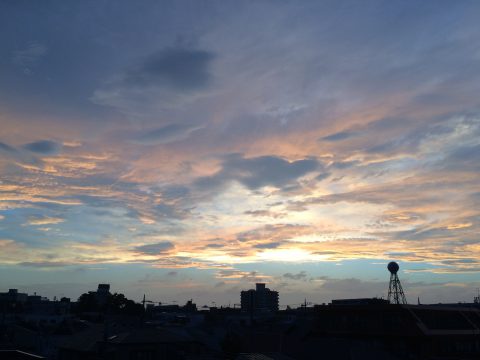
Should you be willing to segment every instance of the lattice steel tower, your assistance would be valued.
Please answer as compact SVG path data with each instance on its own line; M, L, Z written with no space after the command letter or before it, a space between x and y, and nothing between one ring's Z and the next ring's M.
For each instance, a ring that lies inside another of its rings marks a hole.
M399 269L399 265L395 262L390 262L387 267L390 273L391 273L390 278L389 288L388 295L388 299L390 303L397 304L407 304L404 292L399 279L397 273Z

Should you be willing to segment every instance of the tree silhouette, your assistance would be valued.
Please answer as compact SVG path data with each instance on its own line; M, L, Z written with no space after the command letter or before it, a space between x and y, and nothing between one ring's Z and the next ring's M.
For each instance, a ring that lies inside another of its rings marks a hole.
M78 299L76 306L76 311L80 313L83 312L97 312L114 314L137 315L141 315L144 310L142 305L134 302L134 301L126 298L125 295L120 293L108 294L106 301L99 301L98 297L96 292L89 292L81 295Z

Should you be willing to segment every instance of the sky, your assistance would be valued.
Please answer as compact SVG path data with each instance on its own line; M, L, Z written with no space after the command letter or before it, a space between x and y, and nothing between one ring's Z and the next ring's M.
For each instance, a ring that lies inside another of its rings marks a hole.
M262 281L280 293L280 304L321 303L337 298L387 297L389 274L385 267L392 259L400 264L399 273L408 301L426 303L472 301L480 285L480 39L479 1L147 1L25 1L0 0L0 292L13 288L50 297L68 296L74 299L104 282L136 301L145 296L152 301L225 305L239 303L240 291Z

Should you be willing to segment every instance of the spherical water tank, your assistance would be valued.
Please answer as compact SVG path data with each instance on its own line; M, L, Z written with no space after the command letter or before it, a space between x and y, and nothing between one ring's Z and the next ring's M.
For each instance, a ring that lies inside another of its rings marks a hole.
M399 269L399 265L395 262L390 262L387 267L390 273L395 274L397 273Z

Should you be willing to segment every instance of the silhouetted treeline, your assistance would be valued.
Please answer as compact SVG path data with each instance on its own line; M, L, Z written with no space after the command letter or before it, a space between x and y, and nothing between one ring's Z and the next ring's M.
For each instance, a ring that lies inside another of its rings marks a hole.
M74 309L75 313L93 312L97 312L105 314L137 315L143 314L144 310L143 305L136 303L132 300L126 298L124 294L118 293L110 294L106 295L105 299L99 299L98 295L94 292L91 292L83 294L79 297Z

